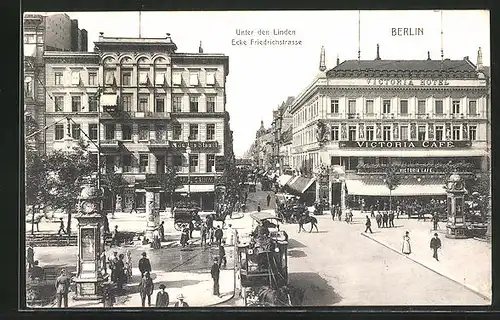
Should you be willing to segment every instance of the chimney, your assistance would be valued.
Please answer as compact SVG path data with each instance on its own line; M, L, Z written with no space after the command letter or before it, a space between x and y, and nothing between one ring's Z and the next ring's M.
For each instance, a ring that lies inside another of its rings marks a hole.
M326 70L325 54L325 50L323 45L321 48L320 59L319 70L322 71L322 72Z
M99 40L102 41L104 36L104 32L99 32Z
M339 60L339 56L337 53L336 65L338 66L340 62Z
M428 54L427 60L431 60L430 53L430 51L427 52Z
M483 69L482 52L482 50L480 46L477 54L477 65L476 63L477 69L478 71L482 71Z
M376 59L374 60L381 60L380 55L379 48L379 44L377 44Z
M199 48L199 53L203 53L202 42L203 41L200 41Z

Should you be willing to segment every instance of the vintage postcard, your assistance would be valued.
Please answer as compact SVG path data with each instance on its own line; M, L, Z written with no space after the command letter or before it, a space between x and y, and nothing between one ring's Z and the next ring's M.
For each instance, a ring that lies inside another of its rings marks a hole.
M121 311L128 308L225 307L291 307L426 306L491 305L492 298L490 24L488 10L354 11L26 12L23 17L23 107L26 161L23 236L26 267L20 280L25 292L21 298L21 310L108 308Z

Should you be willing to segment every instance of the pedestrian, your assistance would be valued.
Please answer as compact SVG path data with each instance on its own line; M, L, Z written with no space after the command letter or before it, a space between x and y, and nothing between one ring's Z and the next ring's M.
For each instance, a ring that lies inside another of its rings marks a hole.
M160 249L161 247L160 234L158 228L156 228L155 230L154 228L153 235L152 233L153 239L152 244L151 244L153 249Z
M201 241L201 246L206 246L207 238L208 229L205 222L204 221L201 225L200 229Z
M393 211L392 210L389 214L389 227L395 227L394 224L394 220L395 216Z
M60 223L58 233L59 236L61 236L61 232L65 234L67 234L67 231L65 230L64 221L63 223L63 218L60 218Z
M174 307L189 307L188 302L187 304L184 300L184 296L181 294L180 293L177 297L177 301L178 300L174 305Z
M218 245L220 245L223 237L223 232L221 228L219 227L221 226L217 226L217 228L214 233L215 238L217 246Z
M67 275L65 269L61 269L60 276L56 279L55 284L56 289L57 307L60 308L63 302L66 309L68 306L68 296L70 285L70 279Z
M34 250L32 246L28 246L27 249L27 256L28 270L29 270L33 267L34 263Z
M411 253L411 249L409 233L407 230L403 238L402 253L407 254L407 255Z
M131 280L132 276L132 261L131 254L130 250L127 250L126 253L126 281L128 282Z
M383 211L382 219L383 223L382 226L387 228L388 226L388 215L386 211Z
M186 243L187 244L189 237L189 229L188 227L184 227L182 231L181 236L180 243L182 247L185 247Z
M135 195L134 195L132 199L132 208L130 212L130 215L134 210L136 214L138 212L137 209L137 201Z
M336 220L335 219L336 212L336 208L335 205L332 205L330 208L331 218L332 216L332 221Z
M44 275L44 269L39 266L39 262L37 259L34 263L33 267L29 270L30 278L33 279L42 279Z
M160 240L161 242L165 242L166 241L165 237L164 228L164 221L161 221L161 223L158 229L160 236Z
M224 242L219 245L219 267L220 269L223 263L223 267L226 268L227 261L225 252L224 243Z
M154 286L151 276L150 278L150 274L148 271L144 272L144 275L139 285L139 290L141 298L142 307L145 307L145 302L147 296L148 301L148 305L150 308L151 304L151 296L153 292L154 288Z
M365 225L366 227L364 232L366 233L369 229L370 233L373 233L371 227L371 221L369 217L368 216L367 214L366 217L366 221Z
M211 269L211 274L213 281L213 295L220 296L219 287L219 278L220 272L219 263L217 258L214 258L214 262Z
M261 212L261 207L259 202L257 206L257 211L260 212Z
M401 207L398 205L396 209L396 218L399 219L399 215L401 211Z
M122 290L123 288L123 284L125 280L125 269L124 254L120 254L118 260L115 264L116 281L118 290Z
M227 232L229 236L229 243L227 244L232 245L234 245L235 236L234 233L234 229L232 228L232 224L228 224Z
M441 241L438 236L438 233L434 233L434 237L431 239L430 243L430 247L433 251L433 258L434 258L438 261L439 261L438 256L438 249L442 248L441 247Z
M433 217L433 230L436 231L438 227L439 216L438 216L437 212L434 212Z
M376 217L376 221L379 229L380 227L381 229L382 223L382 216L380 212L381 211L378 211Z
M151 272L152 268L149 260L146 256L147 256L146 252L143 252L142 254L142 258L139 260L138 267L141 273L141 278L144 277L145 272Z
M375 218L374 207L372 204L370 208L371 214L371 218Z
M111 239L110 247L113 247L113 245L118 246L118 227L116 224L112 232L111 233L112 238Z
M164 284L160 284L159 287L160 291L157 294L155 305L158 308L163 308L168 307L169 303L169 296L167 292L165 290L166 286Z
M194 229L194 224L192 220L189 223L188 228L189 226L189 239L192 239L192 234L195 228Z
M337 208L337 212L338 220L341 221L342 219L342 210L341 206L338 206Z
M267 207L269 207L271 198L271 196L268 192L267 197Z
M117 282L118 276L118 272L116 266L119 260L117 251L115 251L113 252L113 256L110 260L110 261L109 265L111 270L111 281L115 283Z

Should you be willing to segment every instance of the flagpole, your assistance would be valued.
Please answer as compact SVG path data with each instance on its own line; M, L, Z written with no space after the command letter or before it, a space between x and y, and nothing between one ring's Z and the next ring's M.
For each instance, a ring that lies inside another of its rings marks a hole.
M360 29L360 10L358 10L358 61L360 61L360 32L361 34Z
M444 58L443 41L443 10L440 10L440 14L441 18L440 25L441 45L441 59L443 62Z
M141 23L142 25L141 20L141 11L139 11L139 38L141 38Z

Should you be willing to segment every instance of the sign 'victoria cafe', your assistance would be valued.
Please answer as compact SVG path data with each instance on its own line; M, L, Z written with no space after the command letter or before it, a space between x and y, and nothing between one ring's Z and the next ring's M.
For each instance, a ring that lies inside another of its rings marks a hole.
M448 149L470 147L471 145L470 141L344 141L339 143L339 147L344 148L375 148L373 149L386 148L408 149L417 148L430 148L439 149L444 148Z

